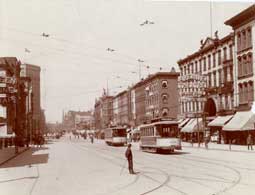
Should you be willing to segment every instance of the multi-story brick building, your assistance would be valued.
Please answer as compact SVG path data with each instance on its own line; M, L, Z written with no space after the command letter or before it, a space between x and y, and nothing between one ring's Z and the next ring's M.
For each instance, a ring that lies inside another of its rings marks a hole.
M178 95L177 82L179 74L173 70L170 72L159 72L149 76L132 87L131 92L131 104L132 108L130 109L132 113L133 117L135 117L135 121L136 126L149 121L154 118L177 118L178 108Z
M180 97L181 115L185 115L189 117L195 117L195 114L205 112L210 116L215 116L220 113L226 113L234 108L233 84L233 50L234 46L233 35L232 33L219 40L216 32L214 38L207 38L205 42L201 41L201 46L199 50L183 59L179 60L178 64L180 68L181 75L179 79L180 89L179 87Z
M120 93L113 97L113 124L118 125L125 125L129 126L129 117L130 107L129 100L130 102L129 94L127 90L121 92Z
M249 110L254 100L254 84L255 76L254 78L255 59L254 55L255 51L255 4L235 16L226 21L225 24L230 26L234 29L235 49L235 53L234 60L236 65L234 70L236 75L235 80L234 78L235 103L239 110Z
M234 31L234 41L235 39L234 55L234 100L237 111L229 123L224 126L223 129L226 134L227 140L235 140L237 143L246 144L246 139L249 133L251 133L255 136L254 124L255 124L254 104L254 100L255 86L254 87L255 77L254 73L255 65L255 56L254 58L255 50L255 4L254 4L233 17L226 21L225 24L231 26Z
M106 128L113 124L113 96L110 96L106 94L102 94L104 95L98 99L100 100L96 100L94 108L94 112L95 128L99 130L105 129Z
M214 38L207 38L205 42L201 41L201 48L196 52L178 61L181 72L180 82L181 86L179 90L182 97L180 101L181 105L181 114L185 116L185 113L192 114L188 117L195 117L198 112L211 116L226 115L226 116L220 116L208 124L212 129L216 128L220 135L223 131L225 141L229 143L229 140L235 139L237 143L245 143L247 132L244 130L254 131L254 114L250 111L254 101L254 84L255 80L254 73L255 64L254 56L255 48L254 50L255 22L255 5L253 5L225 22L226 25L231 25L234 31L223 38L219 39L216 31ZM198 88L195 81L189 78L195 78L199 76L206 78L206 86ZM197 94L197 91L202 91L200 98L187 98L186 92L191 92ZM190 84L183 85L184 81Z
M21 74L22 76L30 78L30 81L32 89L32 100L31 98L32 104L32 134L38 134L43 133L41 127L40 128L41 114L41 100L40 75L41 68L40 67L36 65L26 64L22 64L21 67Z

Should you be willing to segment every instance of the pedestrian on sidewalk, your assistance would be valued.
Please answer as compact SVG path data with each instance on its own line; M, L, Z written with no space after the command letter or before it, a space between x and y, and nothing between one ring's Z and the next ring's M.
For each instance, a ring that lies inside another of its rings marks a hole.
M134 170L133 169L133 159L131 147L132 146L129 142L128 146L127 151L126 149L125 155L128 161L128 165L129 173L131 174L135 174Z
M208 149L208 144L210 141L210 136L208 136L210 135L206 136L205 141L205 148Z
M92 134L90 136L91 142L93 145L94 139L94 138Z
M251 134L249 134L247 138L247 142L248 150L250 150L250 147L252 151L253 149L253 142Z

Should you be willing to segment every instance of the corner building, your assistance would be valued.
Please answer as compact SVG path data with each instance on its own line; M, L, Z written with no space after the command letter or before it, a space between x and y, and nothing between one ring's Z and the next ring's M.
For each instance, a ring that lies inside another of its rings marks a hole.
M234 60L236 65L234 70L236 75L235 80L234 78L235 103L239 110L249 110L251 107L254 100L254 83L255 77L254 75L255 61L254 57L255 49L255 4L225 22L225 24L230 26L234 29L235 51L235 55Z
M170 72L159 72L149 76L132 87L131 92L131 105L133 104L133 99L135 105L132 107L135 109L130 109L134 112L132 114L135 118L135 122L136 126L137 126L150 121L151 119L158 118L171 118L176 119L178 112L178 92L177 83L179 74L173 70ZM132 94L132 91L134 91L134 94Z
M233 69L233 49L234 47L233 32L221 39L218 38L217 31L214 38L209 37L203 42L201 39L201 46L199 50L192 54L178 61L178 63L180 70L179 84L180 102L180 113L182 118L189 117L196 117L196 113L205 113L209 116L213 117L217 115L224 115L230 113L234 106L234 97L233 82L234 78Z

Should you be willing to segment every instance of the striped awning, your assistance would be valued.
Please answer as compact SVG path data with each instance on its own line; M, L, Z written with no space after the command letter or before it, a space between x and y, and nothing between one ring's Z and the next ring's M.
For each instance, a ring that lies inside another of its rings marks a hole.
M255 114L251 111L239 111L241 112L236 112L232 119L225 125L223 126L223 130L226 131L241 131L254 130L255 116Z
M233 115L228 115L226 116L219 116L214 119L214 120L209 123L208 122L208 126L213 127L211 126L218 127L222 127L233 118Z
M201 131L203 131L204 127L203 125L203 121L202 118L192 118L181 130L181 132L186 133L191 133Z
M179 129L180 128L181 128L185 126L188 122L188 120L189 122L191 118L187 118L183 120L178 124Z

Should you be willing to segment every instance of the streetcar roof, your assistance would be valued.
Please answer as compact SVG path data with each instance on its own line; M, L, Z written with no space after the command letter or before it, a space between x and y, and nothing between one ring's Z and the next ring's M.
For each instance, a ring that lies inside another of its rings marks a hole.
M145 124L138 126L141 128L142 127L146 127L158 125L165 125L163 124L167 125L170 124L168 125L173 124L178 124L178 121L157 121L159 122L154 122L149 124Z

